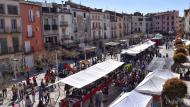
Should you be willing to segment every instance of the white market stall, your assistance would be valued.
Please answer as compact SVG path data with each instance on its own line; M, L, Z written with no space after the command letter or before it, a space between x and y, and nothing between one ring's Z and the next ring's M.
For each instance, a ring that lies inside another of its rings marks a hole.
M134 89L138 92L150 95L154 96L153 97L153 105L156 106L162 106L160 105L161 103L161 95L163 88L163 86L166 80L171 78L175 78L175 77L179 78L179 74L171 72L171 71L167 69L163 69L161 70L155 70L154 72L150 72L145 78L145 79Z
M152 96L148 95L145 95L137 92L133 90L133 91L126 93L123 94L117 99L108 106L110 107L151 107L152 103Z
M172 72L166 69L161 69L163 70L157 70L153 72L150 72L145 78L145 79L134 89L138 92L154 95L161 95L161 94L163 87L162 87L166 80L172 78L176 77L179 78L179 74L175 73Z
M120 62L113 60L110 59L92 66L86 69L74 74L63 79L57 82L58 83L63 83L73 87L76 89L82 89L86 87L84 86L90 86L88 85L92 84L98 80L105 77L105 76L113 71L125 63L121 62ZM75 107L80 107L81 104L84 104L85 106L85 102L89 100L91 96L95 95L99 90L101 90L106 87L111 83L113 79L111 77L113 76L111 76L106 79L106 80L95 87L89 90L89 92L83 95L82 94L80 99L76 99L74 102ZM65 100L62 100L62 104L64 105Z
M113 60L109 59L111 60L107 60L103 62L97 64L86 69L74 74L59 81L57 81L65 84L67 84L76 88L81 88L99 79L113 71L125 63L121 62L120 62Z
M132 47L128 49L123 49L121 53L122 54L126 54L130 55L135 56L140 53L144 51L150 47L156 44L154 43L156 42L154 42L150 40L147 41L141 44L135 45Z

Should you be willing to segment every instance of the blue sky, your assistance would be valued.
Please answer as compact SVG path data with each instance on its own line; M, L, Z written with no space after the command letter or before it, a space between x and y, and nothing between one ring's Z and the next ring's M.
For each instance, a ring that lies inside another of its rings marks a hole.
M176 9L174 10L179 10L180 16L183 16L184 12L184 9L186 9L190 7L190 0L70 0L77 3L81 3L83 5L89 6L95 8L99 8L111 10L121 12L132 13L138 11L143 12L144 14L152 12L160 12L170 10ZM51 0L47 0L47 2L54 2L61 3L62 0ZM32 0L35 1L39 1L43 2L46 0ZM64 1L66 0L63 0Z

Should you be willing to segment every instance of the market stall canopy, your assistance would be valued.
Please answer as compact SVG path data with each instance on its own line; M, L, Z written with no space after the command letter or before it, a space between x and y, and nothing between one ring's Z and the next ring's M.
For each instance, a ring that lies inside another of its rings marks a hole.
M93 51L97 48L93 46L86 46L82 48L84 49L82 50L87 51Z
M142 94L137 92L133 90L133 91L126 93L123 94L117 99L108 106L110 107L147 107L147 106L152 100L152 96Z
M175 73L172 72L166 69L161 69L163 70L157 70L153 72L150 72L145 78L135 89L138 93L139 92L147 94L157 95L161 95L161 93L163 89L163 85L167 79L174 78L176 77L179 78L179 74Z
M120 44L121 43L115 42L107 42L109 43L104 43L104 45L109 46L116 46Z
M58 84L60 82L66 84L67 84L76 88L81 88L101 78L113 71L125 63L113 60L110 59L92 66L75 74L74 74L59 81L58 80Z
M61 50L60 52L65 56L63 57L76 57L80 55L80 53L74 50L70 50L62 49Z
M154 42L150 40L147 41L141 44L135 45L132 47L128 49L123 49L121 53L122 54L126 54L130 55L135 56L140 53L152 46L155 45L155 42Z
M185 43L186 47L188 45L190 45L190 40L182 39L182 42Z
M151 39L155 39L153 40L158 39L162 39L163 37L163 35L159 33L158 33Z

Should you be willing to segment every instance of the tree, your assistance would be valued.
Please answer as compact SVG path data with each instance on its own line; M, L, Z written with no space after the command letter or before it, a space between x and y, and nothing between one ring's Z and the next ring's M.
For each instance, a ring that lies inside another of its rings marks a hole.
M175 41L174 45L183 44L182 40L178 38L179 39L175 39Z
M179 63L184 63L188 61L188 59L184 53L178 53L173 56L174 63L181 64Z
M177 78L171 78L173 79L168 79L163 86L162 97L164 101L164 104L169 104L168 106L170 107L174 105L179 103L180 99L184 98L187 93L187 86L185 82Z
M188 53L185 48L180 47L176 49L175 54L182 53L187 56L188 54Z

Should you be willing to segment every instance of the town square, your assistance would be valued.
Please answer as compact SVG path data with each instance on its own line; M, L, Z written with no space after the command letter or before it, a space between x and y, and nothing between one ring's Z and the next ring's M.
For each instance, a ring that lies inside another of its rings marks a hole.
M0 107L190 107L190 1L186 0L160 0L154 1L140 0L79 0L0 0Z

